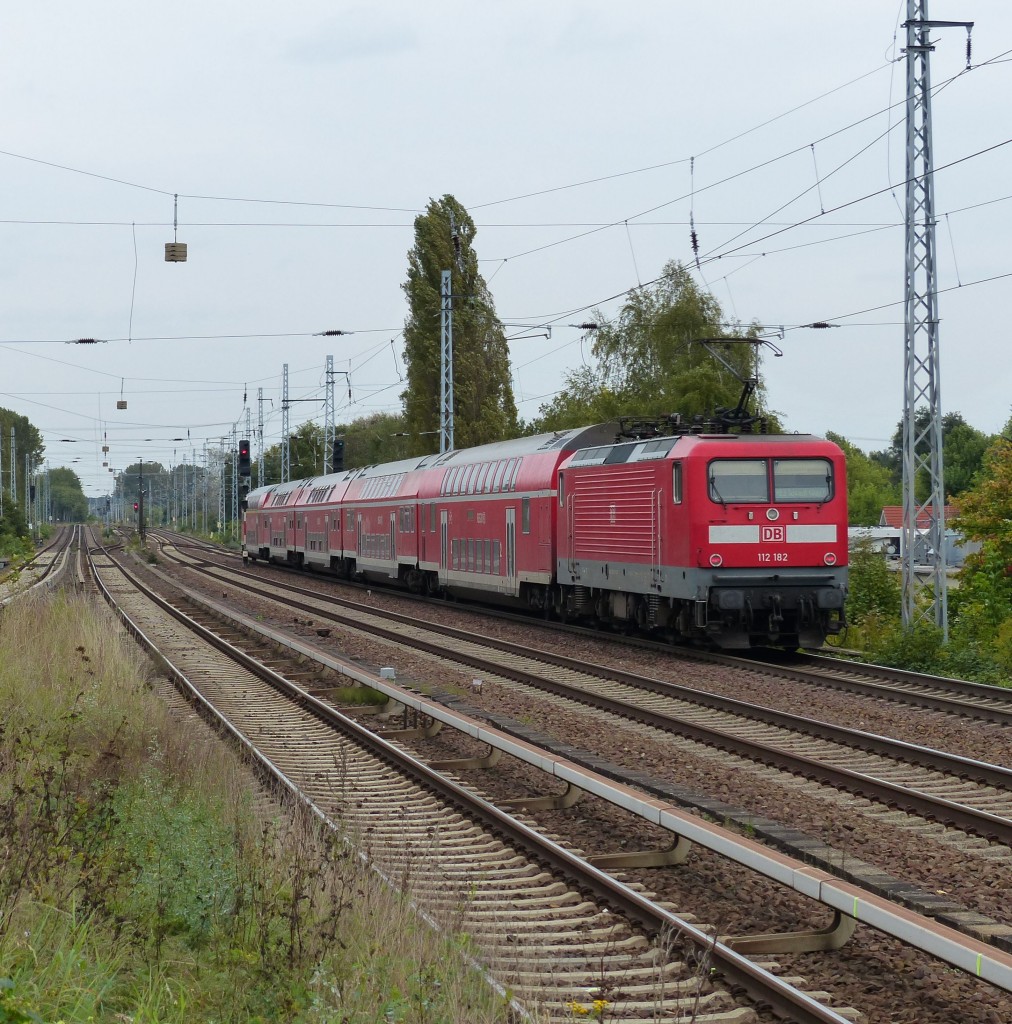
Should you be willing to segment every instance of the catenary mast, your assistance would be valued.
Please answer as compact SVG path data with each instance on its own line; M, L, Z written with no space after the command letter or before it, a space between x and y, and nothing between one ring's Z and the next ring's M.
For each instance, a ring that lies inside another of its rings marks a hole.
M972 26L972 22L928 21L927 0L907 0L906 43L907 99L906 136L904 405L902 430L903 522L902 526L903 622L908 628L923 620L936 624L947 637L947 597L944 510L945 506L940 392L933 164L930 99L929 54L934 47L929 38L931 28ZM917 497L918 478L928 483L923 500ZM919 425L916 416L918 408L926 408L928 415ZM927 526L923 544L918 531L918 522Z

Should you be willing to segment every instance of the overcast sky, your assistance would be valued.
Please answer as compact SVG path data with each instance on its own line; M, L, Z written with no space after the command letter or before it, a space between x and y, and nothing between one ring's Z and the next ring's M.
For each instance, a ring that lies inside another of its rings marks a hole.
M765 362L770 401L791 431L840 432L866 449L885 448L901 415L903 354L904 0L733 2L514 0L346 3L179 0L172 4L55 1L11 6L0 35L0 232L0 405L24 414L44 432L50 465L74 465L91 496L105 493L112 481L99 451L106 436L113 469L147 458L168 465L245 425L244 395L256 426L258 389L263 388L266 444L280 440L282 366L289 363L291 398L321 400L326 355L336 359L338 422L400 407L405 272L414 216L432 196L453 193L479 225L475 245L499 315L506 323L552 323L551 335L511 342L514 390L521 415L530 419L590 353L574 323L617 313L624 290L655 278L669 258L691 262L689 218L695 219L702 259L697 278L733 317L785 329L781 357ZM935 167L936 192L942 359L942 405L985 431L998 431L1010 414L1007 307L1012 273L1012 118L1012 5L1005 0L931 0L931 18L975 21L972 61L979 66L965 74L965 31L941 29L933 58ZM188 263L165 263L175 196ZM321 401L292 406L292 425L324 414ZM817 320L840 325L828 330L794 329ZM83 336L107 341L90 347L65 344ZM355 332L345 337L312 337L328 328Z

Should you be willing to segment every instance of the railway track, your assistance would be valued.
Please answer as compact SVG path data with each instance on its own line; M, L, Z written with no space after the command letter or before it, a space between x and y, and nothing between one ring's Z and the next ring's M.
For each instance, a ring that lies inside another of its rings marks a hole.
M841 658L802 652L760 651L744 656L670 645L648 639L601 631L581 626L551 622L487 607L480 614L599 641L603 636L618 644L672 658L737 668L811 685L1003 725L1012 725L1012 689L985 685L963 680L933 676ZM175 547L200 551L207 562L226 568L229 573L241 578L263 578L262 574L252 573L246 576L238 556L230 556L217 545L163 533L160 540ZM414 602L444 606L441 600L414 596L398 591L398 596ZM280 566L272 566L280 575L290 571L296 579L305 579L305 573ZM335 577L329 580L336 586L357 588L364 585L340 581Z
M349 628L360 629L408 648L462 664L485 676L511 680L652 727L873 800L886 808L896 808L1000 844L1012 855L1012 770L916 745L783 712L664 681L586 662L484 636L478 642L471 633L389 612L369 613L358 604L318 594L285 582L265 581L252 574L244 577L262 596L276 598L280 588L291 607ZM234 583L233 576L206 566L193 565L219 582Z
M715 929L679 920L640 889L608 876L566 848L460 786L242 654L138 587L103 551L92 554L96 574L108 596L178 673L180 685L193 688L193 698L229 724L224 726L262 766L311 801L318 814L365 850L375 867L392 880L411 876L413 896L434 920L461 928L475 939L491 972L523 1002L559 1021L572 1019L571 1005L594 987L608 994L609 1011L622 1020L695 1020L750 1021L757 1017L742 993L797 1020L842 1021L845 1017L712 939Z
M49 539L51 540L15 573L9 572L0 579L0 608L13 601L25 596L35 590L53 584L60 576L66 567L77 532L80 527L62 527Z
M983 937L1004 947L1008 946L1009 929L972 911L966 911L930 890L917 892L916 886L888 879L881 870L865 864L870 869L873 885L876 879L881 884L883 892L894 894L914 905L923 897L922 907L926 912L959 928L965 928L968 934ZM941 829L946 842L956 843L969 854L975 845L979 853L981 845L984 857L996 856L1007 859L1008 848L984 842L975 844L965 833L956 834L946 829ZM302 609L313 614L313 621L318 624L327 617L318 606L302 604ZM770 822L769 837L773 842L783 843L785 830ZM831 859L826 862L826 868L839 871L841 864L840 851L828 851ZM742 822L744 827L763 829L765 824L751 816ZM451 645L442 640L438 645L440 653L446 653L448 646L458 647L462 641L455 639ZM856 868L856 875L860 874L860 863L844 854L842 860ZM704 808L710 813L720 813L715 802L711 802ZM805 845L806 859L812 860L812 845L809 840ZM896 811L882 808L883 815L896 816ZM599 761L591 753L588 760L599 767ZM223 577L224 582L235 583L230 577ZM473 640L473 634L467 634L467 640ZM530 654L530 648L525 648L523 653ZM382 612L382 617L390 617L387 612ZM797 837L804 843L806 837Z

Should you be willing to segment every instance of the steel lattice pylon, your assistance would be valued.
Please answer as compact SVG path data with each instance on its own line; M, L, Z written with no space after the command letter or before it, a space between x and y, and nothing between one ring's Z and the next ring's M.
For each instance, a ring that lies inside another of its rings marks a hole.
M261 486L263 482L264 438L263 401L263 391L262 387L258 389L258 417L257 440L257 454L256 473L257 487Z
M324 454L324 475L333 472L333 451L336 434L334 386L334 376L333 355L328 355L326 359L325 382L325 421Z
M289 410L288 364L284 363L283 367L282 428L281 465L281 483L287 483L290 475L290 435Z
M218 454L218 471L219 481L218 494L219 498L218 511L218 529L222 534L224 533L226 517L226 491L225 468L226 437L220 437L220 448Z
M232 424L230 457L232 470L231 475L231 515L230 534L233 540L237 539L238 531L239 504L238 467L238 441L236 424Z
M903 622L908 628L921 620L936 624L947 635L947 596L944 512L945 506L938 330L933 163L931 128L929 54L934 47L929 38L931 27L970 27L973 23L928 21L926 0L907 0L906 43L907 97L906 141L904 410L902 436L903 468L903 522L902 526ZM920 407L928 412L918 425L916 412Z
M441 274L441 374L440 397L440 453L454 449L454 394L453 371L453 342L452 331L453 301L451 279L451 271L445 269Z

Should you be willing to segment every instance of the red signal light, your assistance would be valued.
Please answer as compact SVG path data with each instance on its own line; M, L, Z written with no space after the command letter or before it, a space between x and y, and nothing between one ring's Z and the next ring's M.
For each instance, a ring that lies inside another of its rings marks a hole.
M135 512L139 510L139 505L138 501L133 503L133 508Z

